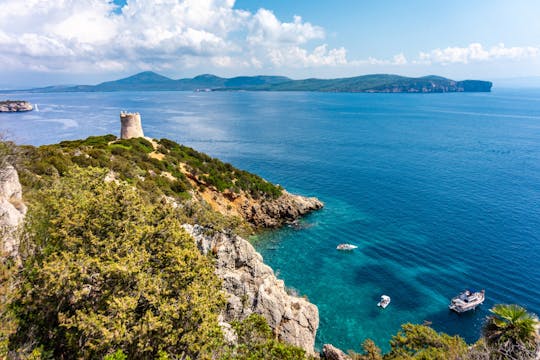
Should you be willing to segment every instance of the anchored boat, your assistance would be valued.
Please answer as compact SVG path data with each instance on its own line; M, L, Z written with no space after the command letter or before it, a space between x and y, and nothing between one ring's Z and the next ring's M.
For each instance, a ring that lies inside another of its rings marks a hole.
M345 244L340 244L335 248L338 250L344 250L348 251L356 249L358 246L350 244L349 244L343 243Z
M386 295L382 295L381 298L382 299L378 302L377 306L382 307L383 309L387 307L391 301L391 299L390 297Z
M474 310L477 306L482 304L485 299L485 289L478 292L471 290L465 290L451 300L451 302L449 305L449 309L454 311L458 313L462 313L470 310Z

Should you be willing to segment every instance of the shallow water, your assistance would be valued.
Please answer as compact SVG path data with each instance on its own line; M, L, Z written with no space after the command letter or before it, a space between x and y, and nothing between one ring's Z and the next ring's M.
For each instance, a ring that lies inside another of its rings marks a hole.
M39 104L40 111L21 114L0 114L0 128L19 143L44 144L94 135L119 132L119 110L139 111L142 115L145 134L156 138L167 137L256 173L297 193L319 197L326 205L324 209L303 219L301 229L289 228L262 234L255 241L257 249L287 284L319 306L321 322L316 344L330 342L344 349L359 349L361 342L368 336L384 347L402 323L432 321L434 329L464 336L469 342L476 339L489 308L496 303L518 303L540 314L540 94L539 90L496 90L492 93L430 94L353 94L238 92L193 93L189 92L35 94L9 95ZM458 316L447 310L448 299L467 287L486 289L486 303L474 312ZM393 301L385 311L375 306L381 294L389 294ZM352 252L336 252L335 245L346 242L360 246Z

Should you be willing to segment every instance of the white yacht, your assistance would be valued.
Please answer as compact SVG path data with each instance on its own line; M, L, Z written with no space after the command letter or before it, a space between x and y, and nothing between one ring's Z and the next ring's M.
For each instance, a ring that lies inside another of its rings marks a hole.
M474 310L477 306L482 304L485 299L485 289L477 292L470 290L465 290L451 300L451 302L449 305L449 309L454 311L458 313L462 313L470 310Z
M344 244L340 244L335 248L338 250L344 250L348 251L353 250L357 248L358 248L358 246L350 244L342 243Z

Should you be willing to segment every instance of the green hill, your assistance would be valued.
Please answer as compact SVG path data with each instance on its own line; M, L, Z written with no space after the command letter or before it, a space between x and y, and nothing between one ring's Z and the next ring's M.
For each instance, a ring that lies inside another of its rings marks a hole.
M492 85L490 81L471 80L457 81L438 76L429 76L414 78L388 74L376 74L345 78L329 79L318 79L314 78L299 80L294 80L281 76L242 76L230 78L224 78L209 74L199 75L193 78L187 78L175 80L149 71L118 80L105 82L94 86L83 85L68 87L49 87L30 90L39 92L124 91L227 91L241 90L262 91L307 91L330 92L359 92L410 93L475 92L490 92Z

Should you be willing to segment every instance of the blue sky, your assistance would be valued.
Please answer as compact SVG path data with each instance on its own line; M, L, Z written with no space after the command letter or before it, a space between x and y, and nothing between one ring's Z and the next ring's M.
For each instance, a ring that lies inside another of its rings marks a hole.
M190 77L202 73L212 73L223 76L266 74L286 75L293 78L354 76L371 73L394 73L411 76L436 74L457 79L474 78L491 79L540 76L540 0L414 1L380 0L376 1L344 0L323 1L289 0L113 0L66 0L62 1L38 0L0 0L3 9L0 18L0 88L13 88L51 84L95 83L125 76L141 71L152 70L174 78Z

